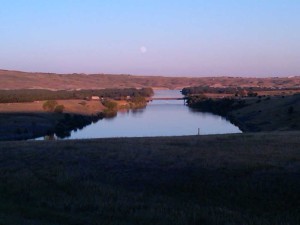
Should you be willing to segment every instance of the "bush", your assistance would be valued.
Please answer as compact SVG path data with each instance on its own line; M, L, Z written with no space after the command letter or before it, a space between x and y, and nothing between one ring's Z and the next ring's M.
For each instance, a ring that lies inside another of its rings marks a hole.
M141 96L136 96L132 98L131 98L129 102L130 108L135 109L142 108L146 107L147 103L147 101L145 97Z
M137 104L145 103L146 102L146 98L142 96L134 96L136 97L132 97L131 100L132 103Z
M57 101L53 100L47 100L43 105L43 109L47 111L53 112L54 111L56 106L58 105Z
M63 113L64 109L65 109L64 105L57 105L54 110L55 113Z
M117 108L117 103L115 101L111 100L104 100L102 103L104 106L108 108L108 110L116 110Z

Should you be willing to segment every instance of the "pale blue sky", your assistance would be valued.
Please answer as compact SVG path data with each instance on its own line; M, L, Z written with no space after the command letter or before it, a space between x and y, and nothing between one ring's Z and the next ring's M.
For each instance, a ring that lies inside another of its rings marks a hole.
M241 76L281 76L300 75L300 0L294 0L115 0L0 0L0 68L30 71L69 73L118 73L148 75L195 76L218 76L222 75Z

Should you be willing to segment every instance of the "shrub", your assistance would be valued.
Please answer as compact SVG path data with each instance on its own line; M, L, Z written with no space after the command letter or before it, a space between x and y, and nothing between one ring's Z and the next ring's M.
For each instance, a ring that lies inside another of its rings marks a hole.
M131 100L132 103L137 104L145 103L146 101L145 97L141 96L134 96L136 97L132 97Z
M64 109L65 109L64 105L57 105L54 110L55 113L63 113Z
M47 111L53 112L55 108L58 104L57 101L53 100L47 100L43 105L43 109Z
M117 108L117 103L115 101L109 100L104 100L102 103L104 106L108 108L108 110L116 110Z

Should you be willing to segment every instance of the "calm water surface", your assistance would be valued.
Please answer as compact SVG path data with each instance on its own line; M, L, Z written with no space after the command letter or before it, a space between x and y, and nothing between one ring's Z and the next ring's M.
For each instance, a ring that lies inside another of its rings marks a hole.
M109 119L104 119L97 122L86 127L81 130L73 131L69 139L95 138L106 137L135 137L158 136L169 136L192 135L198 134L198 127L200 130L200 134L213 134L236 133L241 133L240 129L222 117L208 113L196 112L185 106L183 100L156 100L149 103L145 109L135 111L123 112L119 112L116 117ZM155 97L182 97L182 96L179 90L160 90L155 92Z

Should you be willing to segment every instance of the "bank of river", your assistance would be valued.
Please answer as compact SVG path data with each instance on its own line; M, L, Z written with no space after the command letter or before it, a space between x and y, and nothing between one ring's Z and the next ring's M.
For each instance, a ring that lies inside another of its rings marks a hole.
M44 101L38 101L26 103L0 103L0 141L9 140L24 140L39 137L43 137L46 135L51 135L55 133L60 137L64 137L69 136L71 130L82 128L90 124L94 121L99 120L105 116L102 112L105 108L103 105L96 101L70 100L58 100L58 104L63 105L64 107L64 113L46 112L43 108Z
M229 119L233 123L237 125L243 132L258 132L281 131L296 131L300 130L300 118L299 114L300 110L300 94L295 95L279 96L263 96L242 98L220 99L204 99L192 97L188 99L189 107L205 112L212 112L223 116Z

